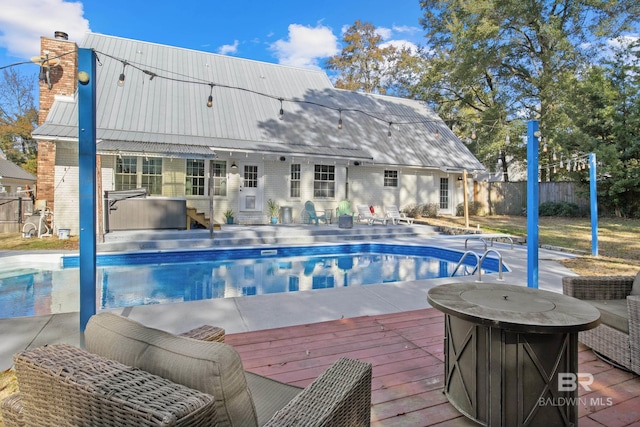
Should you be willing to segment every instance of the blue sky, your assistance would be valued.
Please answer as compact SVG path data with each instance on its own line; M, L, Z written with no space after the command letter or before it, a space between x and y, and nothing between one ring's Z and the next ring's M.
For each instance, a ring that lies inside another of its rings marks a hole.
M87 0L80 2L57 0L0 0L0 67L22 61L39 54L40 36L52 37L55 31L67 32L71 40L79 43L87 31L263 61L303 67L322 68L324 60L340 51L343 30L358 20L371 23L378 29L385 43L413 46L423 44L423 32L417 20L422 16L418 0L325 0L316 1L284 0L189 1ZM28 73L30 65L23 65L19 71ZM38 72L34 64L33 73Z

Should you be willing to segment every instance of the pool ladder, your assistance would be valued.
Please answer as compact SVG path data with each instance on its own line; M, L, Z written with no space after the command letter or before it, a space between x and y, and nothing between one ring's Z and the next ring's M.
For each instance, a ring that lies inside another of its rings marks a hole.
M498 269L499 275L497 280L501 281L505 279L503 279L503 264L502 255L497 250L493 249L487 249L481 257L477 253L473 251L466 251L460 259L453 272L451 275L451 277L455 276L459 268L463 265L463 261L470 255L475 256L477 261L475 269L471 272L471 276L472 275L477 272L478 276L477 282L482 282L482 263L487 257L489 253L495 253L498 257L499 264Z

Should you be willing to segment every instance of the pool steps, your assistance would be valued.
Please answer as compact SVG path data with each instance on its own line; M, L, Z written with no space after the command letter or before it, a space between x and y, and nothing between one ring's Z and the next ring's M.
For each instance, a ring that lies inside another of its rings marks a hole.
M313 227L296 225L254 226L239 226L231 225L215 231L212 240L208 230L170 230L148 231L144 230L108 233L105 237L105 242L97 244L97 252L107 252L141 250L161 250L216 247L229 246L233 247L266 244L291 244L336 243L348 241L361 241L426 237L431 237L439 234L434 227L423 225L401 226L379 226L355 225L350 229L341 229L336 226L323 226Z

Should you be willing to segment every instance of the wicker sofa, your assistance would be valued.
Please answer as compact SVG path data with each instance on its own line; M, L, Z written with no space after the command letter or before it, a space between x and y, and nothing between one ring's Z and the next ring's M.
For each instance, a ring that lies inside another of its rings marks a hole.
M599 326L593 329L579 333L579 340L597 352L614 362L640 375L640 272L636 277L627 276L583 277L562 277L563 293L582 300L586 300L595 306L601 312L601 322Z
M85 332L85 350L74 349L84 354L117 364L119 370L132 370L141 376L150 375L156 381L165 381L186 393L189 400L199 399L201 404L176 405L204 413L193 421L184 413L162 415L166 401L148 402L159 414L156 418L145 414L145 419L158 419L159 423L140 423L137 413L139 405L133 405L134 410L125 410L116 423L103 421L103 403L109 399L123 400L120 395L107 388L87 390L81 387L69 387L72 399L60 399L61 393L50 393L50 384L68 383L68 377L75 377L78 366L68 372L64 369L45 370L50 377L46 380L29 381L29 387L23 388L24 374L32 349L14 356L20 393L2 401L3 418L6 426L83 425L199 425L224 426L370 426L371 384L371 364L353 359L343 358L337 361L310 385L301 389L244 371L238 353L230 346L221 342L225 337L220 328L204 327L181 336L148 327L124 317L109 313L102 313L91 317ZM41 413L34 405L49 411L60 411L73 402L75 398L91 403L88 408L65 423L61 423L63 416L50 421L34 413ZM61 353L68 352L69 346L49 346L55 355L48 358L58 360L61 366L74 366L76 358L82 369L90 369L96 362L84 363L82 357L64 357ZM141 395L133 386L135 382L129 382L124 385L117 384L131 397ZM101 394L94 401L86 397ZM34 395L38 395L40 400L33 400ZM213 399L212 405L207 399Z

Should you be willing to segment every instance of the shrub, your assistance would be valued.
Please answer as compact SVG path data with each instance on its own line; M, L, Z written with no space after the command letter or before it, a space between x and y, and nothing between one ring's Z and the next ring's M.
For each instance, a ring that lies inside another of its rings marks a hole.
M483 215L485 211L484 204L480 202L476 201L470 201L468 203L469 215ZM456 206L456 216L464 216L464 202Z
M428 204L421 205L421 216L429 218L434 218L438 216L439 208L439 204L437 203L426 203Z
M566 202L543 202L539 207L539 216L550 216L571 217L575 217L580 216L580 209L578 205L574 203Z
M421 213L417 205L411 204L412 205L408 205L401 209L401 212L406 214L409 217L417 218Z

